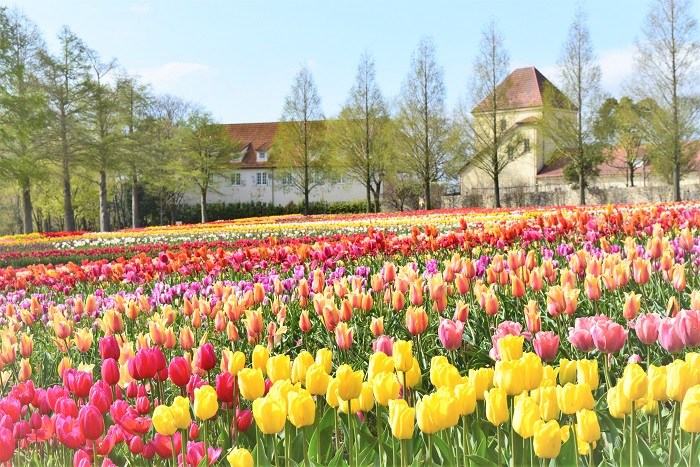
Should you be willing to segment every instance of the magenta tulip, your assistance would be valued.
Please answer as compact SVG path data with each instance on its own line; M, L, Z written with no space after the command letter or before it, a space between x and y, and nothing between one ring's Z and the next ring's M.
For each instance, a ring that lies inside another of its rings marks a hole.
M373 350L376 354L376 352L382 352L388 356L393 356L393 347L394 339L386 335L382 335L373 341Z
M93 441L101 437L104 431L104 421L102 415L97 407L91 405L87 405L82 407L78 418L81 429L85 438Z

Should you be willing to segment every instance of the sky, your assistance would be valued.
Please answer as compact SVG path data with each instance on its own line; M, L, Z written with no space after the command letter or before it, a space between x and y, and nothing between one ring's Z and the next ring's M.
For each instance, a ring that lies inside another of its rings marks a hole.
M570 0L373 0L293 0L279 1L91 0L10 0L7 5L18 7L39 26L51 51L56 52L56 34L64 24L105 60L114 58L126 72L137 74L157 93L170 93L203 106L221 123L267 122L279 120L285 98L300 67L306 64L312 73L327 117L338 115L354 82L359 59L365 50L375 58L377 81L386 99L395 99L409 70L411 57L422 35L433 37L438 63L443 67L448 110L453 108L466 91L483 28L493 17L504 35L512 69L532 65L557 84L556 65L577 7L582 5L588 16L588 25L602 71L602 86L605 93L617 97L624 95L625 83L633 74L635 43L649 9L649 0L590 0L581 2ZM696 18L700 18L700 1L693 6Z

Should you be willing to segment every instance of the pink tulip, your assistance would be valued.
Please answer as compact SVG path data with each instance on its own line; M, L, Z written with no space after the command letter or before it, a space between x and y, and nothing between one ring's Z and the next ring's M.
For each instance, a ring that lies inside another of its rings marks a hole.
M535 352L543 361L548 362L553 361L556 357L558 351L560 339L558 335L551 331L547 331L545 332L538 332L533 340L533 345Z
M591 333L595 347L597 350L603 353L610 354L618 352L624 345L628 335L628 331L622 326L608 318L607 320L600 320L591 328Z
M462 336L464 327L464 323L460 321L454 321L447 319L441 318L438 332L439 338L445 349L452 351L458 349L462 343Z
M642 358L637 354L632 354L628 359L628 364L638 364L642 363Z
M659 333L659 327L661 319L657 313L652 313L648 314L640 313L637 318L634 327L638 337L643 344L651 345L657 341Z
M661 319L659 327L659 342L663 348L672 354L678 353L684 348L684 344L679 332L678 320L675 318L666 317L666 318Z
M376 354L376 352L382 352L389 356L393 356L393 345L394 339L386 335L382 335L373 341L373 350Z
M595 348L590 330L582 328L578 328L574 327L569 329L569 335L567 339L570 343L576 347L581 351L585 353L589 352Z
M697 347L700 343L700 312L691 310L682 310L676 317L677 326L680 337L686 347Z

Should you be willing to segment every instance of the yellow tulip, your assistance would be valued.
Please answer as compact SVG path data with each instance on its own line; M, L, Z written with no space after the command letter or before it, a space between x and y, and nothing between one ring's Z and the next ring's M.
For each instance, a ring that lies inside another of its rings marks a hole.
M265 376L267 369L267 364L269 357L269 352L267 348L261 345L256 345L253 351L252 358L252 365L253 369L260 369Z
M406 372L412 368L413 364L412 341L407 341L397 340L393 345L392 351L395 367L397 371Z
M683 360L676 360L666 366L667 372L667 386L666 391L668 397L678 402L682 402L688 389L692 386L691 366Z
M263 434L274 434L278 433L284 428L286 417L285 401L275 398L265 397L254 400L252 408L256 424Z
M494 388L485 393L484 397L486 402L486 414L489 422L496 426L508 422L509 416L506 391L502 388Z
M394 369L395 360L382 352L376 352L370 356L367 373L367 379L371 381L378 374L384 372L393 373Z
M322 364L326 373L330 375L332 371L332 358L333 356L332 351L326 348L322 348L317 350L316 354L316 358L315 362L318 364Z
M393 436L398 439L411 439L413 435L415 424L415 413L416 409L409 407L406 401L402 399L397 400L393 400L389 402L389 421Z
M533 390L533 395L540 409L540 416L544 421L557 420L560 415L560 411L557 396L557 386L547 386L545 387L541 387L534 391Z
M559 374L559 383L562 387L568 383L574 383L577 377L577 365L576 361L570 361L566 359L560 359Z
M615 418L624 419L625 415L631 414L631 401L626 397L622 388L618 385L609 389L607 393L607 401L610 414Z
M316 405L309 391L305 390L302 390L298 392L290 391L287 396L288 412L287 416L290 422L297 428L299 428L313 424L315 419Z
M476 392L474 386L466 383L455 385L454 391L458 404L458 409L460 416L469 415L475 411L476 403Z
M243 448L233 448L228 454L226 458L229 463L230 467L254 467L254 460L251 454L247 449Z
M577 383L580 384L586 383L590 386L591 390L596 390L599 385L599 377L598 364L597 360L576 360L577 378Z
M306 383L307 372L310 366L315 363L314 357L307 351L302 351L294 360L292 365L291 376L292 383L296 384L298 382Z
M681 414L680 425L683 430L690 433L696 433L700 432L700 385L696 385L690 388L689 387L681 406Z
M291 366L290 357L287 355L276 355L269 358L266 365L268 376L273 383L277 381L289 379L291 378Z
M524 378L523 386L525 390L533 390L540 386L543 379L544 371L541 358L534 353L529 352L524 354L521 360L524 369L523 380Z
M243 368L238 374L238 379L240 391L242 396L249 401L253 401L263 396L265 392L265 383L261 369Z
M665 401L668 399L667 392L667 370L666 366L656 367L658 366L651 365L648 370L649 386L649 391L654 401Z
M557 399L559 408L563 414L573 414L582 408L582 401L579 392L579 386L570 383L568 383L564 386L557 386Z
M196 417L202 420L207 420L213 417L216 413L219 406L215 388L209 385L206 385L194 390L194 413Z
M600 439L601 434L599 422L595 411L584 409L576 413L577 424L576 425L576 430L578 438L579 438L587 443L592 443Z
M401 386L395 374L383 372L376 375L374 377L371 381L375 400L379 404L385 406L389 406L389 401L398 399Z
M623 376L620 382L621 385L626 397L632 401L636 401L643 398L647 395L649 383L648 376L638 364L628 364L623 372Z
M434 395L438 400L438 422L442 430L456 425L459 421L459 404L452 388L444 386L436 391Z
M557 386L557 380L559 369L548 365L544 367L543 378L540 386Z
M493 368L479 368L478 370L470 369L468 374L470 383L474 386L477 400L484 400L484 393L493 388L494 372Z
M435 433L441 429L438 419L439 415L439 401L435 394L431 394L423 397L416 403L416 418L418 426L421 432L429 435Z
M432 384L437 388L448 387L452 389L458 384L462 383L462 378L457 368L449 363L443 363L433 367L431 365L430 374Z
M156 432L164 436L171 436L178 430L174 423L174 419L171 410L168 406L161 404L155 408L152 418L152 422Z
M339 405L338 390L340 385L340 381L336 378L333 378L329 384L326 394L326 403L332 408L337 408Z
M339 382L338 389L338 397L345 401L349 401L353 399L359 398L362 388L363 374L362 370L354 371L348 364L342 364L336 371L336 378Z
M188 429L191 423L190 404L189 399L178 395L174 400L171 407L171 413L173 417L173 423L177 429Z
M523 349L524 337L522 336L507 335L497 341L498 348L501 361L508 361L520 359L523 355Z
M416 357L413 357L413 363L410 370L403 372L397 371L397 374L402 384L409 388L414 388L420 384L422 380L422 375L419 363Z
M242 351L233 352L229 355L228 364L228 371L235 377L245 366L245 355Z
M524 438L528 438L534 436L534 423L540 420L540 409L533 398L529 397L524 397L517 401L513 410L513 418L512 422L514 431Z
M297 383L296 385L292 385L288 379L277 381L271 386L266 397L269 398L279 399L284 405L286 411L287 409L288 394L291 392L298 392L302 390L301 383Z
M535 421L534 428L534 438L533 442L535 455L540 458L549 459L558 457L561 449L562 439L561 429L557 421L553 420L546 422L540 421Z
M507 361L500 361L496 362L494 374L494 385L505 390L507 395L514 396L522 393L525 389L524 385L525 381L524 374L525 370L524 365L522 360L511 360Z
M325 371L324 365L320 363L313 363L307 370L305 381L306 388L312 395L325 395L332 378Z

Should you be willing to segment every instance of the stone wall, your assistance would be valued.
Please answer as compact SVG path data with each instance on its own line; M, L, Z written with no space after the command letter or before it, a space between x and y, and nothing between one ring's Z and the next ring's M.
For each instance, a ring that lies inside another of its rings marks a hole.
M553 189L535 191L534 187L510 187L502 189L500 195L502 207L544 206L557 205L577 205L579 201L579 191L566 186ZM599 187L591 187L586 194L586 200L588 204L655 202L673 201L672 185L664 186L603 188ZM494 201L493 190L483 190L479 189L457 195L442 197L442 207L447 208L472 207L494 207ZM686 184L681 186L683 200L700 200L700 184Z

